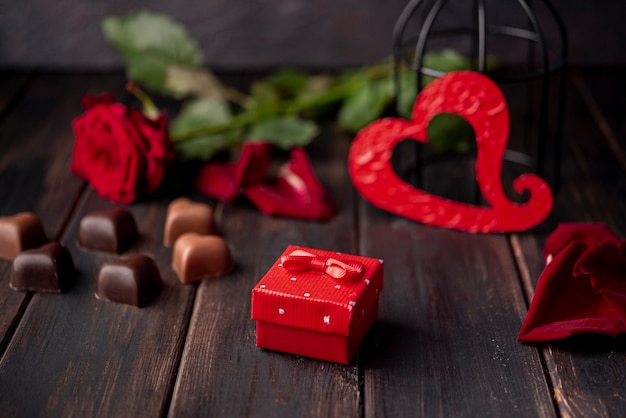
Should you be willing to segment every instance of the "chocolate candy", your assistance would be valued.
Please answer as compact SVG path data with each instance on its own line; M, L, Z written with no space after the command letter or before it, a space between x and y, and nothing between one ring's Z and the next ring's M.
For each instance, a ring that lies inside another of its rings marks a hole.
M18 291L32 291L46 293L60 293L69 289L75 278L75 270L71 255L65 247L55 241L44 245L39 248L26 250L17 255L14 259L9 283L11 288Z
M23 250L39 247L47 242L43 227L38 217L32 213L28 212L22 212L12 216L0 217L0 258L12 260Z
M112 261L102 266L97 279L96 292L96 297L101 300L125 304L137 307L142 307L147 305L159 292L162 286L161 276L158 267L152 258L140 254L128 258L124 258Z
M88 249L114 253L121 253L130 248L138 236L137 227L134 218L130 212L121 208L115 208L103 211L93 212L84 216L80 223L78 234L78 242L81 247Z
M193 233L187 233L180 236L174 244L172 266L182 283L191 283L203 279L221 276L230 273L234 268L229 248L223 238L213 235L207 235L203 236Z
M193 232L202 235L209 235L216 234L217 229L215 223L213 209L208 205L197 202L193 202L186 198L178 198L171 202L168 209L164 235L164 245L169 246L173 245L177 238L181 235L188 232Z

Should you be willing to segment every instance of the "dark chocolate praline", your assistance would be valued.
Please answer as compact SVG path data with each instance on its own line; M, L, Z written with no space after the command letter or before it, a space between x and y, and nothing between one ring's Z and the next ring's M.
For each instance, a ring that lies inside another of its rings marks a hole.
M96 297L102 300L130 305L137 307L143 307L149 304L156 296L162 288L162 282L160 272L156 264L153 259L145 255L139 254L131 257L115 260L103 265L97 278L96 291Z
M138 233L136 223L132 214L128 211L122 208L114 208L108 210L93 212L86 215L81 219L78 234L78 243L82 248L87 249L120 254L124 252L131 247L138 237Z

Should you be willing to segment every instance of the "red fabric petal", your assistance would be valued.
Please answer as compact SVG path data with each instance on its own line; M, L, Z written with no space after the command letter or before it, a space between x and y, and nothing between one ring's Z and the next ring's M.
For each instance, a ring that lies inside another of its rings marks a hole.
M619 240L611 230L603 223L560 223L557 227L548 237L544 246L543 253L544 258L554 257L571 242L583 242L588 246L592 246L603 241L619 242Z
M559 225L555 231L548 237L544 249L544 257L554 256L553 260L547 265L539 279L527 316L522 326L518 339L523 342L545 341L565 338L574 334L593 333L615 336L626 331L626 241L619 242L618 238L603 223L568 223Z
M275 185L258 184L245 189L246 196L266 215L273 215L318 220L327 220L331 218L335 209L334 202L319 182L315 175L306 153L303 148L294 148L291 153L291 160L283 166L279 172Z
M591 276L591 283L595 293L600 294L613 309L615 313L615 318L620 320L623 325L626 324L626 255L623 250L626 240L623 240L621 246L614 243L606 241L588 249L580 258L574 266L574 274L579 275L587 274Z
M210 163L205 165L200 171L196 179L196 189L203 194L230 202L239 194L242 186L252 185L261 182L265 176L269 167L271 152L271 148L269 144L262 142L247 142L243 146L239 160L235 163Z
M616 317L616 313L612 306L606 300L603 294L595 292L590 280L590 276L585 274L574 276L573 272L575 264L588 248L586 244L578 242L572 242L559 252L543 271L540 278L526 318L517 339L522 342L533 342L553 340L565 338L574 334L587 333L598 333L614 336L626 330L623 323Z

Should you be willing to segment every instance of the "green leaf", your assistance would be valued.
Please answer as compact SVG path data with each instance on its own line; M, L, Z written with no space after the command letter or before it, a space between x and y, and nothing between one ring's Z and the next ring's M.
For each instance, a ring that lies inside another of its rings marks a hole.
M207 126L226 126L233 118L229 107L225 101L213 98L201 98L186 103L179 115L170 125L170 135L174 138L178 136L187 135ZM208 160L216 153L240 143L243 131L237 127L232 127L217 133L201 133L185 140L173 142L178 159L185 160L195 159Z
M193 96L223 99L223 85L215 75L209 70L202 68L197 69L195 68L183 67L176 65L171 65L166 68L166 76L163 87L163 90L172 96L178 98L186 97L191 95Z
M279 112L280 102L279 94L275 87L270 83L266 81L254 82L251 88L251 95L247 103L248 110L254 114L255 118L262 119L273 117Z
M218 134L209 134L196 136L187 140L174 143L177 159L184 161L191 160L199 160L206 161L213 157L216 153L227 149L242 142L233 138L240 138L242 131L239 129Z
M341 107L338 117L338 123L341 128L351 132L355 132L362 128L380 116L393 98L393 89L392 80L389 76L380 80L372 81L365 81L361 87L352 95L348 97Z
M296 117L282 117L265 120L252 125L246 137L253 140L264 140L276 146L286 150L298 146L305 146L311 142L314 137L318 134L318 128L313 122L304 120Z
M223 100L212 98L199 98L185 103L178 116L170 123L170 134L175 137L182 136L199 128L209 125L220 125L228 123L232 118L232 113L227 103Z
M445 72L461 70L467 70L470 68L470 64L467 58L458 52L452 49L445 49L439 52L428 53L424 55L423 65L426 67Z
M288 98L297 96L306 89L309 81L309 76L304 72L291 69L283 69L274 73L267 78L267 82L273 86L279 94Z
M475 137L473 129L465 119L455 114L447 113L441 113L432 118L427 128L428 142L436 152L448 152L465 153L470 151L472 143Z
M102 23L102 30L107 41L120 52L126 61L128 78L153 90L167 93L164 89L167 67L172 66L195 68L201 66L202 58L200 50L197 44L187 33L184 27L163 14L144 11L124 16L105 18Z

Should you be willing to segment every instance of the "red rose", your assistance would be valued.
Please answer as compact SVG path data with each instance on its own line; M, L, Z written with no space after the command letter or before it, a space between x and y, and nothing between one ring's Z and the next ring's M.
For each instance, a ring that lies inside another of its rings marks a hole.
M71 169L73 173L90 183L100 196L120 204L127 204L134 201L139 193L152 193L160 184L163 178L167 162L173 158L173 152L167 131L167 117L163 112L153 121L136 109L129 109L119 103L115 103L112 95L108 94L99 97L87 96L83 98L82 105L87 111L73 121L73 128L76 139L73 150Z

